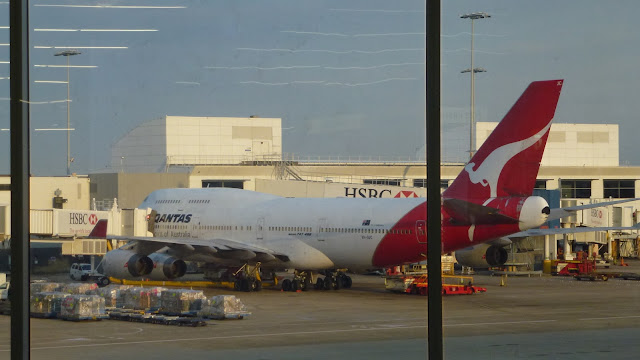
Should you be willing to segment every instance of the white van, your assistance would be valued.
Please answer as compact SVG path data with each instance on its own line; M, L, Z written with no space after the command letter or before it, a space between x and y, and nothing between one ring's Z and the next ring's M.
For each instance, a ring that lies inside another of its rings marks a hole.
M74 263L71 265L70 272L70 278L73 280L79 280L86 281L89 277L92 272L91 265L92 264L84 263Z

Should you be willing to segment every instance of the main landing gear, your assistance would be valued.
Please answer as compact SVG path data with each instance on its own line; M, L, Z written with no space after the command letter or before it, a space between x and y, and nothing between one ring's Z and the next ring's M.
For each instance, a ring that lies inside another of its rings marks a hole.
M287 279L283 280L282 285L282 290L295 292L299 290L304 291L310 290L312 287L316 290L338 290L342 288L350 288L352 284L352 279L343 272L323 271L324 278L317 275L310 271L303 271L295 270L293 280Z
M260 262L254 265L245 264L233 274L235 276L234 287L234 291L242 291L246 292L261 291L262 289L262 279L260 275Z

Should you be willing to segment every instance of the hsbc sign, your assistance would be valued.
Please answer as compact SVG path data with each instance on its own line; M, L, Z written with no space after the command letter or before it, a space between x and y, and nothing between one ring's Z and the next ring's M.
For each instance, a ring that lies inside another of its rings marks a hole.
M69 224L72 225L94 225L97 223L98 219L96 214L90 214L73 212L69 214Z
M68 210L56 210L54 212L54 234L57 234L61 236L86 236L92 231L98 221L100 220L109 218L109 212L105 211Z
M344 195L345 197L374 198L416 198L420 197L415 191L409 190L397 190L401 188L372 188L344 187L345 192Z

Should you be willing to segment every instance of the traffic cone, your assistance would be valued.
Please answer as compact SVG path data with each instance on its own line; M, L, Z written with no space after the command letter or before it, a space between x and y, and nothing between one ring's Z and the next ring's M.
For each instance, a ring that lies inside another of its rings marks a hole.
M627 266L629 265L624 263L624 259L625 258L621 257L621 261L620 266Z
M506 286L506 279L505 281L506 276L504 275L501 276L500 286Z

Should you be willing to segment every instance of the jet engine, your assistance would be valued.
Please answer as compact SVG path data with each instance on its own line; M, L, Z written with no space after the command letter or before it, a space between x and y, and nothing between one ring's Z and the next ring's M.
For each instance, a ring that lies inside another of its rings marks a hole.
M187 266L184 261L165 254L157 253L153 253L148 256L154 263L153 269L150 274L145 277L151 280L158 280L158 281L175 279L184 276L186 272Z
M151 273L154 265L152 260L147 256L135 253L134 251L128 250L117 249L108 252L105 254L102 265L104 270L104 275L111 276L121 279L128 279L140 277Z
M455 256L458 263L463 266L475 268L486 268L496 266L500 266L507 262L508 256L507 252L503 246L484 244L479 244L471 247L456 251Z

